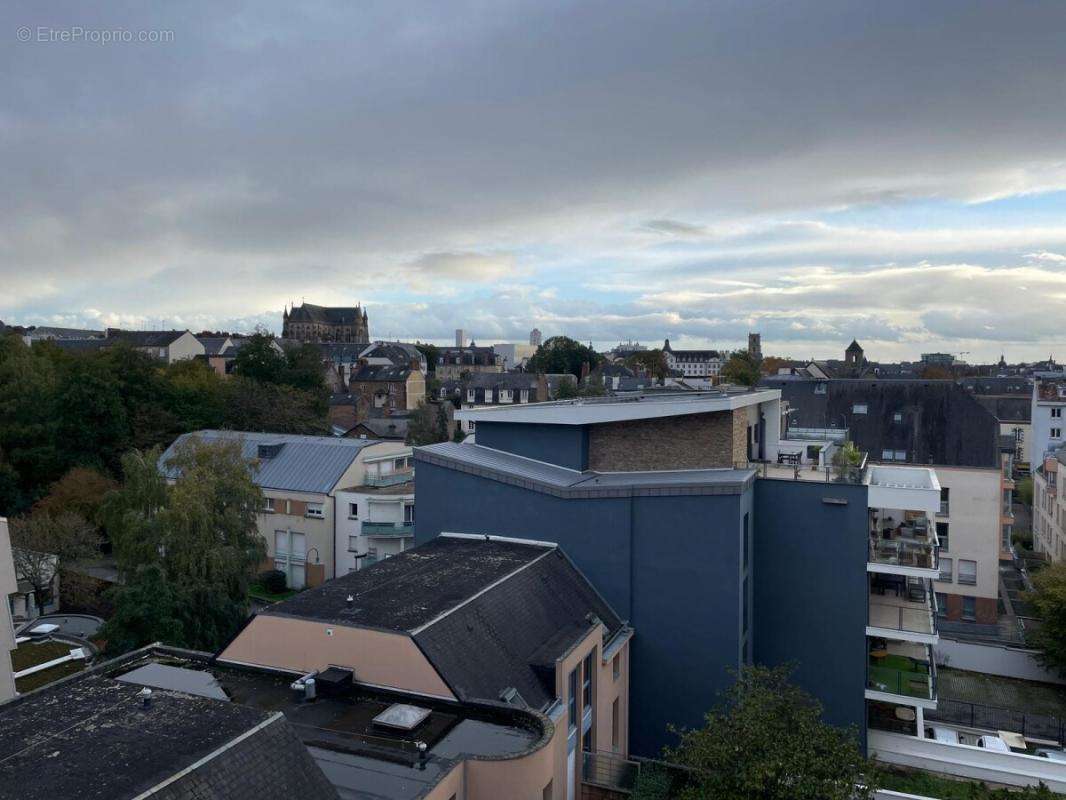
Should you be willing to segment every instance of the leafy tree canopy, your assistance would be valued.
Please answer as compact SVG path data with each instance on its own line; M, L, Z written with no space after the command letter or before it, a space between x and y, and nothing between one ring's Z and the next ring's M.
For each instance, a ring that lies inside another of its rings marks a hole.
M536 352L530 359L526 367L526 372L539 373L572 374L580 377L585 369L594 369L602 360L602 356L591 348L565 336L556 336L548 339L539 346Z
M720 704L706 715L706 727L681 732L678 747L668 749L664 758L688 770L687 785L674 795L682 800L854 800L872 797L876 780L871 767L862 754L855 731L839 729L822 722L819 703L790 682L788 668L744 667Z
M661 382L670 374L664 352L660 349L633 352L625 361L625 365L636 371L644 371L651 377Z
M448 437L447 418L443 403L436 403L422 402L410 418L406 443L416 446L432 444L447 441Z
M755 387L762 377L762 373L760 361L745 350L734 352L722 369L721 376L724 381L751 388Z
M49 604L53 598L53 579L61 566L68 566L82 560L92 558L98 554L99 536L95 527L73 511L65 511L54 516L46 511L39 511L30 515L12 519L10 527L12 551L16 574L20 580L28 581L32 586L40 605Z
M1027 596L1042 623L1027 635L1027 642L1040 649L1039 660L1048 668L1058 671L1061 675L1066 676L1066 561L1047 565L1032 575L1033 590Z

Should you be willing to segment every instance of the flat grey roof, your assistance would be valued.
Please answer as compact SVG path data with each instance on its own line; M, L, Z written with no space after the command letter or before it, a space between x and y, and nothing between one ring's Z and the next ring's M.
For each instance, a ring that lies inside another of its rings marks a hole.
M780 389L758 389L754 390L726 390L642 393L620 397L616 396L584 398L528 404L501 405L460 410L455 413L456 419L489 422L529 423L557 425L581 425L664 417L729 410L780 399Z
M552 493L561 496L623 495L633 493L659 494L665 492L681 494L734 494L742 492L753 480L755 469L703 469L645 472L602 472L573 470L475 444L446 442L414 449L416 459L469 472L490 478Z

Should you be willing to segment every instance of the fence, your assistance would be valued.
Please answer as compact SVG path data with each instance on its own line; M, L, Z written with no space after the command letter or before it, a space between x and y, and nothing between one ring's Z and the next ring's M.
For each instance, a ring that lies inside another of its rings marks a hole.
M1055 741L1061 745L1066 743L1066 730L1062 719L1052 716L1027 713L1014 710L962 701L939 699L936 710L927 710L924 717L928 721L938 721L975 728L990 730L1001 730L1017 732L1028 738Z

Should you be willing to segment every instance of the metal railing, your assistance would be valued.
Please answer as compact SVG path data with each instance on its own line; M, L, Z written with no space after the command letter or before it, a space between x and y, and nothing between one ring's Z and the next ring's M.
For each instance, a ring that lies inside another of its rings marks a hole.
M404 470L383 475L375 475L367 474L365 478L365 483L367 486L380 487L385 487L403 484L414 479L414 470Z
M413 536L413 523L371 522L363 522L362 527L362 534L369 537L384 538L401 538Z
M873 690L901 696L932 700L937 699L937 673L935 661L919 662L913 661L911 669L902 669L878 666L871 662L867 670L867 687Z
M932 602L926 601L925 608L915 608L897 605L890 603L876 603L871 600L869 604L868 621L868 626L889 630L893 630L932 635L937 635L937 607L934 595ZM892 614L890 609L894 609L896 613ZM875 608L880 610L875 613ZM876 613L878 618L874 619Z
M869 563L897 566L906 566L932 570L939 570L939 547L933 542L921 542L916 540L903 538L891 539L875 539L871 537L869 551Z
M613 753L602 751L582 751L582 782L599 786L626 793L632 792L636 785L642 764Z
M1063 719L1049 715L1034 714L964 701L940 699L935 710L926 710L925 720L939 721L977 729L1010 731L1020 733L1027 738L1040 739L1056 742L1061 745L1066 744L1066 723Z

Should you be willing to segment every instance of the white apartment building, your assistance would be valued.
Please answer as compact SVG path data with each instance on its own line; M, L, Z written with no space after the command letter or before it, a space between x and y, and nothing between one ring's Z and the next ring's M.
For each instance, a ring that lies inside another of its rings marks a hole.
M1064 472L1063 466L1066 462L1066 447L1058 449L1057 453L1045 457L1032 473L1034 493L1033 500L1033 542L1034 550L1045 554L1054 562L1060 561L1066 558L1066 499L1060 491L1059 474Z
M368 473L363 485L351 487L338 491L337 496L339 514L336 534L337 570L338 575L358 570L400 553L413 545L415 490L411 456L394 461L404 461L407 466L377 475Z
M684 378L704 378L714 380L718 378L725 361L726 355L716 350L676 350L671 347L669 339L665 339L663 352L668 368L673 371L680 372Z
M1052 452L1066 442L1066 373L1056 372L1045 372L1034 375L1031 411L1031 436L1030 463L1036 464L1041 462L1044 456Z

